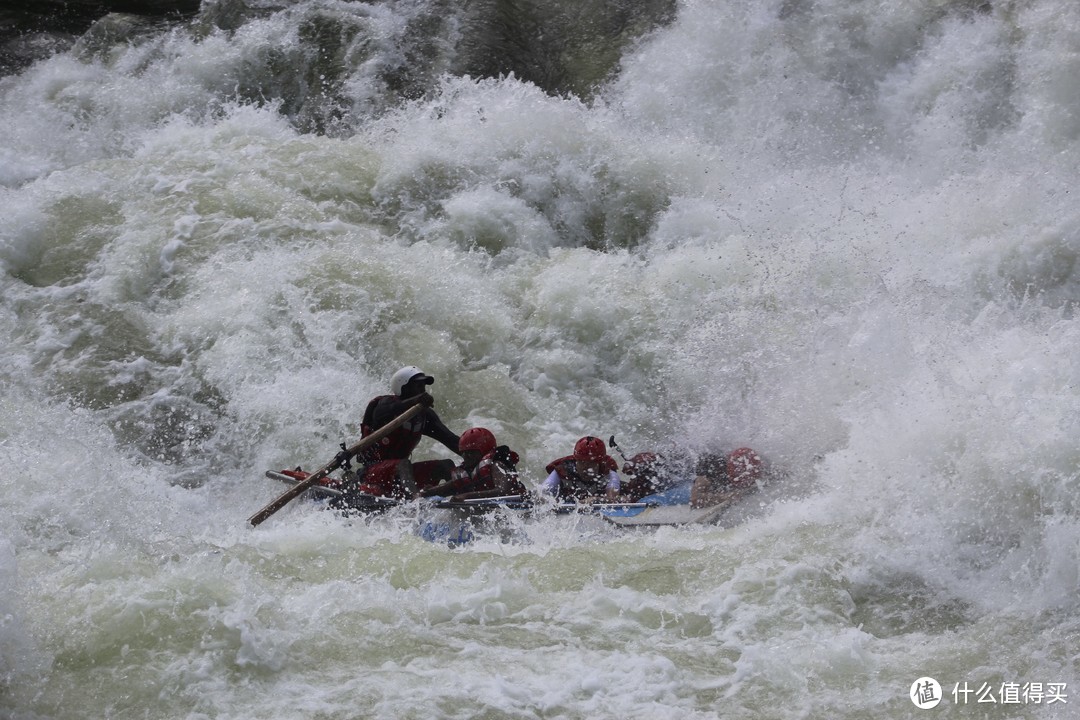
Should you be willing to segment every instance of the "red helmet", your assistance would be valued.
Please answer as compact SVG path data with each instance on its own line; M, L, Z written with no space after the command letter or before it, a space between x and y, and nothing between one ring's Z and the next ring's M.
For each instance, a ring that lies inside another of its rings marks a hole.
M491 451L496 447L497 443L495 436L490 430L482 427L475 427L467 430L462 434L459 440L459 450L462 452L471 450L478 451L485 454Z
M754 484L761 476L763 463L761 458L753 449L743 447L732 451L727 455L727 472L730 484L735 487L748 487Z
M606 446L604 442L599 438L592 436L587 436L582 438L575 444L573 456L575 460L585 460L602 461L607 457Z

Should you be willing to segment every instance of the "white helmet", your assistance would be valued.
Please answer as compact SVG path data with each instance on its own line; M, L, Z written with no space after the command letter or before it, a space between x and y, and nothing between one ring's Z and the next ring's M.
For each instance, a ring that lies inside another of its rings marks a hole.
M406 366L395 372L391 379L391 389L395 395L400 396L403 387L411 381L417 379L427 385L434 384L434 378L427 375L417 367L413 366Z

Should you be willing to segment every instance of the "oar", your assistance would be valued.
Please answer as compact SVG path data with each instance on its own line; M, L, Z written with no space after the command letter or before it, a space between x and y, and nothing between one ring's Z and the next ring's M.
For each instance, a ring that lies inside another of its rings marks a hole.
M267 478L281 481L287 484L291 487L300 482L296 477L272 470L268 470L265 474ZM321 486L314 490L319 494L328 497L342 497L345 493L338 489L325 486Z
M513 509L518 509L532 505L526 496L518 495L508 495L483 498L473 498L456 501L452 500L442 500L435 502L433 506L440 509L483 508L494 507L505 507Z
M625 461L629 461L620 447L616 443L614 434L609 439L608 445L617 451L623 459Z
M248 519L252 526L257 526L313 485L343 464L345 454L351 457L365 448L377 442L423 410L424 406L418 403L390 422L364 438L338 455L328 464L298 483Z
M657 503L645 502L614 502L612 503L559 503L554 505L554 509L557 514L564 514L573 512L588 513L601 512L605 510L644 508L654 507L658 505Z
M472 503L481 504L513 502L520 502L524 499L521 494L514 495L498 496L482 498L474 498L462 500L460 502L468 504Z

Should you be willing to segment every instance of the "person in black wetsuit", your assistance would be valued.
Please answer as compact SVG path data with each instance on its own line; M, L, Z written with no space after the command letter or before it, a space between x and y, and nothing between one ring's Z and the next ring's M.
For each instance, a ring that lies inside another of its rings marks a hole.
M432 460L413 463L408 458L424 436L434 439L455 453L459 454L459 437L443 423L433 408L434 398L426 389L435 380L415 366L405 366L391 377L391 395L378 396L368 403L361 424L362 437L368 436L417 404L424 405L425 409L381 440L360 452L357 457L362 466L356 473L357 484L354 491L374 495L411 499L424 489L448 481L455 466L454 460Z

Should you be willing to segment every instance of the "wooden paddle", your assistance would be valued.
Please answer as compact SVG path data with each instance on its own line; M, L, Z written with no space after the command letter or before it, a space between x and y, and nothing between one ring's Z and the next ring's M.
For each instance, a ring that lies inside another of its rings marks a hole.
M248 519L252 526L257 526L317 482L342 465L344 461L340 453L331 462L301 481ZM344 451L351 457L365 448L377 442L422 411L424 407L420 402Z

